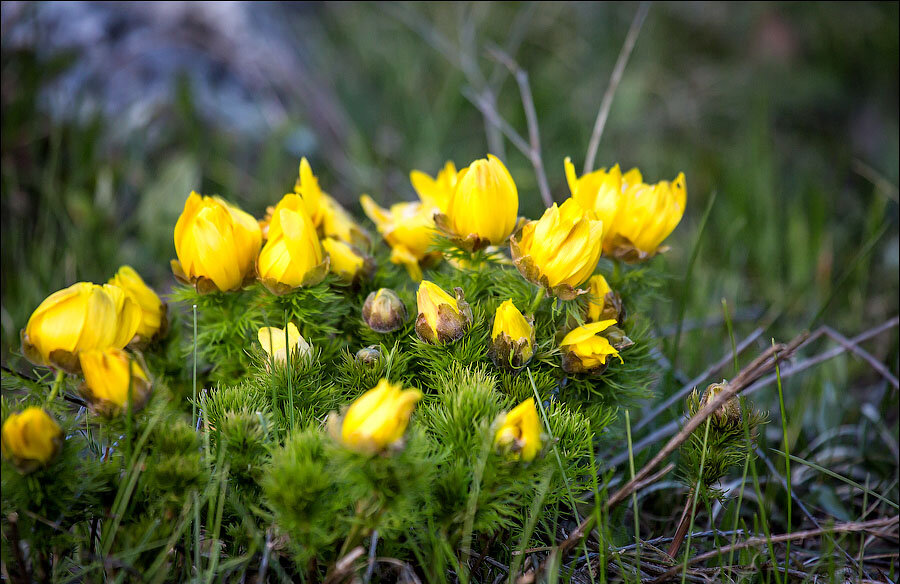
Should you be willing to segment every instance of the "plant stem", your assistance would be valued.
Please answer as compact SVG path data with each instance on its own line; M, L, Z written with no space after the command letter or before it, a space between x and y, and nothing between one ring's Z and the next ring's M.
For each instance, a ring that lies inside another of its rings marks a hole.
M52 403L58 394L63 382L65 376L65 372L60 369L57 373L55 380L50 393L47 399L47 404Z
M695 497L694 490L690 490L678 526L674 535L673 540L668 551L668 555L674 559L679 550L688 531L691 518L690 512L693 506L693 501Z
M541 302L545 296L545 292L543 288L537 286L537 291L529 309L529 313L533 316L539 307Z

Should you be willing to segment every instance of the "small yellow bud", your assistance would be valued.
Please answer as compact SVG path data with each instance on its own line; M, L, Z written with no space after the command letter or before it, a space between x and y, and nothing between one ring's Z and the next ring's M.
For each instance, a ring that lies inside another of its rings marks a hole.
M510 239L512 257L519 272L528 280L545 287L550 293L568 301L584 291L576 288L588 279L596 267L602 252L601 237L603 229L603 223L595 219L593 212L584 210L575 200L569 199L559 207L555 204L544 213L540 220L527 222L518 234Z
M87 351L80 354L80 361L85 381L81 386L79 391L94 411L107 417L115 416L125 410L129 401L129 391L131 397L132 411L138 411L144 406L149 398L152 386L149 376L145 369L126 352L120 349L108 349Z
M12 462L19 472L26 474L50 463L57 455L62 448L64 435L58 424L40 407L31 406L21 412L11 414L2 425L2 441L0 441L3 456Z
M328 257L324 255L314 226L308 214L303 201L298 195L286 194L276 207L268 229L268 239L257 260L257 273L259 279L267 289L274 294L280 295L302 286L309 286L322 282L329 269Z
M177 259L171 262L173 272L178 280L193 285L202 293L217 291L229 291L239 289L252 275L253 266L261 244L261 232L258 222L250 215L220 198L202 196L193 191L186 201L184 209L175 226L174 239Z
M505 243L515 227L518 213L518 194L516 186L510 174L502 162L490 153L486 159L479 159L460 171L455 188L447 206L446 214L438 214L435 219L439 227L450 235L451 239L460 247L471 251L485 248L491 244L497 245Z
M501 417L501 426L496 432L494 442L497 447L507 450L514 458L529 461L533 460L540 450L542 445L541 438L542 429L538 413L533 398L529 398Z
M158 295L148 286L137 272L132 267L125 265L120 267L117 273L109 280L109 284L118 286L124 290L128 296L140 306L142 317L136 333L139 337L138 341L142 343L148 342L166 334L168 328L167 315L167 308Z
M355 400L346 411L341 419L332 416L330 423L332 431L345 446L360 453L372 454L398 445L402 439L415 406L422 396L420 391L413 389L403 390L401 384L393 384L383 378L377 385Z
M603 275L598 274L593 276L589 280L589 292L590 296L587 319L590 322L598 322L603 320L614 319L620 324L623 323L625 316L624 306L621 297L615 292L610 287Z
M463 336L473 320L471 308L465 300L462 289L458 287L454 289L456 297L452 297L438 286L428 280L422 280L417 293L417 303L418 313L414 328L421 340L433 344L438 344L454 342Z
M386 288L381 288L367 296L362 308L362 316L367 325L377 333L388 333L400 329L407 321L408 313L404 304L393 290Z
M79 282L50 296L41 303L31 316L21 335L23 354L35 364L59 367L71 373L80 373L79 352L92 349L123 348L133 339L142 319L141 307L121 287L110 285L100 285L84 282Z
M531 359L534 351L535 333L533 323L524 317L520 311L516 308L511 299L503 302L496 311L493 324L491 348L488 353L494 364L512 370L518 370L525 366Z
M265 353L276 363L282 364L286 363L288 348L289 347L292 355L297 354L301 356L309 355L311 348L307 341L301 335L296 325L292 322L287 322L287 335L284 329L273 327L263 327L258 330L258 340Z
M617 357L622 361L618 351L607 338L598 334L613 326L617 322L613 319L582 325L568 333L561 342L560 346L563 351L562 368L569 373L601 373L606 367L609 356Z

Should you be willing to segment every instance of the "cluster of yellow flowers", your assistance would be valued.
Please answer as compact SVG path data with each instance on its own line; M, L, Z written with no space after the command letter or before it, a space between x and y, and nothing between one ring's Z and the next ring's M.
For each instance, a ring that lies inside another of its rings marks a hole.
M21 334L23 354L36 365L50 366L69 373L84 376L79 391L94 412L112 417L127 407L137 411L147 402L152 386L150 376L135 353L125 351L126 347L137 349L165 334L167 329L167 307L131 266L122 266L106 285L80 282L54 293L44 300L33 313ZM3 452L21 469L31 469L52 459L60 448L62 432L49 414L40 407L32 407L9 417L2 429Z
M360 204L391 249L391 261L405 266L418 285L415 332L424 343L441 344L457 341L472 324L473 313L459 286L450 294L424 278L422 268L441 259L433 244L440 233L461 249L471 252L508 244L512 261L524 278L564 301L591 292L586 323L568 332L560 343L563 369L570 373L593 372L605 367L610 356L619 358L620 345L610 333L625 319L621 301L601 275L592 276L603 253L627 262L644 261L664 249L660 246L682 218L687 197L683 173L674 180L645 185L639 171L599 170L578 178L568 157L564 164L572 197L560 205L554 204L537 220L518 219L518 189L501 160L490 154L460 170L450 161L434 178L414 169L409 176L420 201L398 203L385 210L364 194ZM285 195L261 221L222 199L191 193L173 231L177 259L170 262L176 278L203 293L235 291L255 279L276 295L321 282L329 271L349 284L372 274L371 237L332 196L324 192L304 157L293 192ZM108 415L144 405L152 386L148 372L125 348L139 346L166 332L166 306L133 269L124 265L108 284L77 283L48 297L35 311L22 333L23 352L32 362L84 375L81 392L96 411ZM383 381L357 399L333 425L342 444L365 453L382 450L400 442L420 393ZM525 316L509 299L501 304L494 317L490 355L495 364L515 371L527 365L535 353L534 318ZM60 429L39 407L11 416L3 428L3 453L11 458L44 463L52 457ZM529 461L539 451L541 428L533 400L528 399L498 421L496 444ZM383 333L400 329L408 319L406 308L392 289L372 291L362 308L363 319L373 330ZM296 324L288 322L286 330L266 327L258 331L258 341L275 363L289 362L289 354L311 351Z

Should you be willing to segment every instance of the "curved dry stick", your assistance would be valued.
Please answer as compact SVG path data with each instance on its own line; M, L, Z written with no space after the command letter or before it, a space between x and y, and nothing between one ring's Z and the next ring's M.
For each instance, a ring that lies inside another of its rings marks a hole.
M688 564L693 564L714 558L724 553L763 545L806 539L830 533L847 533L869 531L879 528L887 527L900 522L900 515L863 522L849 522L835 525L829 528L820 528L768 537L754 537L741 542L698 555L688 560ZM684 569L682 564L674 566L654 580L652 584L657 584L672 576L679 570Z
M711 415L729 400L762 376L777 363L789 357L806 341L809 333L803 332L786 345L774 345L767 349L749 364L727 385L725 389L687 421L680 431L627 483L614 493L604 504L604 510L608 510L626 498L643 485L656 467L671 454ZM550 560L562 557L588 533L593 529L596 515L592 513L551 553ZM523 575L519 580L519 584L529 584L535 581L536 575L546 569L548 563L546 559L537 570Z

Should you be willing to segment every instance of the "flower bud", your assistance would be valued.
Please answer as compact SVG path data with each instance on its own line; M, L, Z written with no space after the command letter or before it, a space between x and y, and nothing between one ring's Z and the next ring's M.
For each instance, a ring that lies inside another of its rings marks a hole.
M382 354L379 345L371 345L361 349L355 354L355 359L359 362L369 366L373 365L379 361L382 357Z
M100 285L84 282L79 282L46 298L33 313L21 335L23 354L33 363L61 368L70 373L80 373L79 352L92 349L123 348L132 340L141 323L142 313L140 306L121 287L110 285Z
M435 220L439 228L446 232L459 247L471 251L482 249L491 244L498 245L504 243L515 228L518 212L518 195L516 186L507 169L497 157L489 154L487 159L478 159L459 172L457 183L448 204L446 214L436 214Z
M625 314L624 305L620 296L615 292L611 288L603 275L598 274L593 276L589 279L589 289L590 299L589 299L587 320L590 322L598 322L604 320L614 319L620 324L624 323Z
M514 370L521 369L530 361L534 351L535 333L533 323L524 317L520 311L516 308L511 299L503 302L498 308L495 314L492 333L492 342L489 355L496 366Z
M712 415L713 421L721 425L736 426L741 424L741 413L740 402L737 396L733 396L717 409ZM718 395L728 387L728 383L724 381L721 383L710 384L705 390L699 403L699 408L701 409L714 401Z
M622 360L617 349L600 333L615 325L615 320L611 319L581 326L568 333L559 345L563 351L562 367L568 373L601 373L606 369L608 356L615 356Z
M542 428L533 398L529 398L501 417L501 425L495 434L494 445L508 452L513 458L528 461L533 460L542 447L541 438Z
M340 419L333 415L329 422L332 432L342 444L351 449L364 454L372 454L398 445L403 437L413 410L423 394L415 389L403 390L401 384L393 384L383 378L375 388L369 390L353 402Z
M268 239L259 254L257 261L257 274L260 281L270 292L279 296L299 287L314 285L322 281L328 272L329 266L328 258L324 255L314 226L309 216L303 201L298 195L287 194L281 200L275 210L268 228Z
M130 298L139 305L142 317L136 333L139 337L135 339L138 343L146 343L165 335L168 327L167 314L167 307L153 290L147 286L143 279L132 267L125 265L120 267L114 277L110 279L108 283L122 288Z
M130 399L132 412L143 408L149 398L152 386L149 376L145 369L126 352L120 349L107 349L87 351L80 354L81 366L85 381L78 390L94 411L107 417L112 417L127 409Z
M263 327L258 330L258 340L261 346L270 359L279 364L286 364L288 348L289 346L292 355L296 353L301 357L307 355L311 352L311 348L307 341L302 337L296 325L292 322L287 323L287 335L284 329L273 327Z
M321 241L322 249L327 253L330 259L330 271L347 283L353 283L364 277L366 273L374 270L374 263L372 258L364 255L356 248L342 241L331 238L326 238Z
M465 300L462 289L458 287L454 288L456 298L452 297L438 286L429 281L423 280L417 292L417 303L418 313L415 325L416 333L422 341L433 344L438 344L454 342L463 336L473 320L471 308Z
M60 427L41 407L30 406L21 412L11 414L3 424L0 433L3 456L12 462L19 472L26 474L50 463L57 455L62 448L64 436Z
M519 232L510 239L511 255L518 270L527 280L542 286L552 294L564 300L569 300L586 291L577 289L594 271L602 251L602 222L597 220L592 211L585 211L574 199L569 199L559 207L555 204L544 212L540 220L527 222Z
M250 215L220 198L204 196L192 191L186 202L184 209L175 226L174 239L177 258L170 263L176 279L195 286L200 293L237 290L252 277L253 265L261 245L261 232L258 222Z
M367 325L377 333L387 333L395 331L403 327L408 317L407 309L404 304L393 290L386 288L381 288L367 296L362 308L362 316Z

